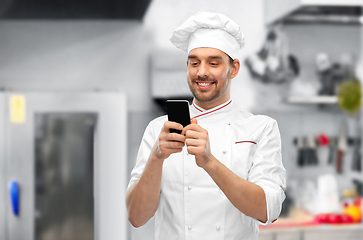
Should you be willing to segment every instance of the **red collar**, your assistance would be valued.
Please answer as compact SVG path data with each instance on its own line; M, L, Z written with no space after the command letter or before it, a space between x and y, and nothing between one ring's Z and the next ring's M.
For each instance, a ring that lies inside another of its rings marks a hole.
M193 105L198 111L202 112L204 111L200 109L195 105L194 100L192 103Z
M232 100L229 101L221 106L217 108L207 112L205 112L201 114L194 117L195 118L196 118L212 113L222 109L226 107L230 104L231 104ZM193 105L198 111L203 112L203 110L199 109L194 103L193 101Z

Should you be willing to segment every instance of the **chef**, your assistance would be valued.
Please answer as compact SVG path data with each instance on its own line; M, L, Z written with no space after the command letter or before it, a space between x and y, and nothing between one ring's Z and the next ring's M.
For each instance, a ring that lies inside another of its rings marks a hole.
M201 12L192 16L173 32L171 40L175 46L187 52L187 78L189 87L194 97L190 106L191 124L184 128L178 123L167 121L167 115L157 118L150 122L145 131L138 153L136 164L131 174L126 199L129 220L133 226L140 227L155 215L155 239L160 240L184 239L189 240L217 240L258 239L259 225L269 225L279 216L285 195L285 172L281 157L281 142L277 122L272 118L261 115L254 115L240 108L230 97L231 81L238 73L241 64L237 58L238 52L244 45L244 38L239 26L233 21L224 15L216 13ZM170 128L183 130L181 134L168 132Z

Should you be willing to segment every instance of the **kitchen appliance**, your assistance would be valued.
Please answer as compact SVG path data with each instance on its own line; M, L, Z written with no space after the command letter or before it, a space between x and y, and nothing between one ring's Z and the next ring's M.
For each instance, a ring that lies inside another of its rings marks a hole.
M71 240L82 239L86 240L127 239L127 215L124 201L127 183L126 140L127 125L126 96L118 92L75 92L71 93L53 92L0 92L0 197L0 240L64 239Z

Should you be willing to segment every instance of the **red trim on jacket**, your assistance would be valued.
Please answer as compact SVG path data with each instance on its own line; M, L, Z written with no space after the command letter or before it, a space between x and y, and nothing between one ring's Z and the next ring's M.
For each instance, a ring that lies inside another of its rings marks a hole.
M249 143L258 144L256 142L252 141L238 141L240 142L235 142L235 144L242 143Z
M197 107L194 103L195 102L192 103L193 105L198 111L203 112L202 110Z
M229 105L232 101L231 99L229 102L222 106L212 111L204 113L194 117L195 118L196 118L209 114L219 110Z

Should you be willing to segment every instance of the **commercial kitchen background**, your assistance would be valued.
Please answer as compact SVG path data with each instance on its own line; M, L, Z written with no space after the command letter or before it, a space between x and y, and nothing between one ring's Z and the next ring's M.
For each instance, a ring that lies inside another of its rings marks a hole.
M252 113L269 115L278 121L282 139L283 162L287 170L288 195L293 204L287 207L305 206L309 198L300 192L312 193L319 176L330 174L336 177L339 194L344 190L354 188L353 180L363 181L362 171L353 171L350 166L354 147L349 147L345 157L343 173L337 174L334 167L328 163L328 147L318 147L319 163L306 166L299 166L296 141L299 137L308 136L315 137L322 133L330 137L338 137L342 121L347 121L348 136L353 139L360 139L362 134L357 128L363 124L356 116L352 116L341 110L334 98L329 98L333 103L321 103L322 99L314 98L321 86L316 64L316 56L320 53L327 53L335 63L353 56L358 76L362 81L363 31L361 16L352 16L352 20L344 21L334 20L328 23L314 20L306 21L283 21L290 13L307 5L346 6L362 7L362 1L341 1L235 0L221 1L215 0L185 1L154 0L142 5L147 7L141 17L134 19L127 17L82 19L68 18L36 18L6 17L6 10L10 8L13 1L0 2L0 15L4 16L0 21L0 86L3 94L14 93L26 95L30 92L63 93L81 94L85 92L99 93L118 92L126 96L126 105L127 120L125 121L127 132L113 132L125 136L127 140L124 150L127 154L126 173L124 183L119 186L117 182L110 186L124 197L125 185L135 161L138 148L144 129L150 120L165 113L162 107L155 99L178 97L178 90L186 97L191 95L186 95L185 54L175 48L169 41L172 31L190 15L200 11L212 11L226 14L236 21L241 27L246 37L246 47L240 52L241 68L239 75L232 82L232 97ZM298 61L300 73L297 77L280 83L264 82L252 77L250 71L244 63L245 59L262 49L269 31L274 25L286 38L284 45ZM352 239L363 234L363 229L360 224L339 227L339 232L347 232L342 235L328 227L324 233L305 234L310 228L297 226L280 229L262 229L260 239L315 239L314 236L344 239ZM7 219L1 215L10 215L11 210L5 168L5 154L0 153L1 187L0 201L0 239L10 240ZM153 239L153 219L148 224L138 229L120 226L127 234L128 239ZM303 96L306 102L294 102L294 97ZM3 122L8 121L8 115L0 113ZM327 225L310 227L315 230L327 227ZM118 203L124 206L124 198ZM20 239L34 239L30 236Z

